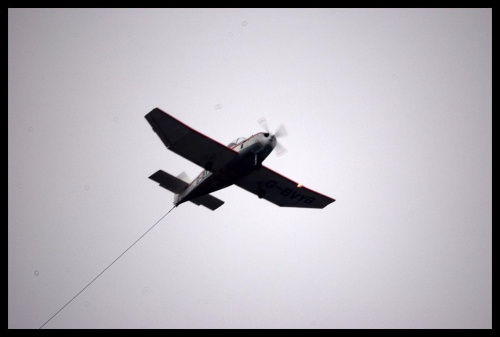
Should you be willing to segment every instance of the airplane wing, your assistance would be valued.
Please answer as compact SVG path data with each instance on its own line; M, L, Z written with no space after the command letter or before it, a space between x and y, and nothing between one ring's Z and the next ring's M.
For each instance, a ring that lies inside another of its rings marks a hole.
M236 185L248 191L281 207L321 208L325 207L336 200L309 189L271 170L262 165L261 169L254 171L237 182Z
M226 165L232 159L237 155L237 152L191 128L158 108L155 108L145 116L147 120L168 149L198 165L210 171L217 171Z

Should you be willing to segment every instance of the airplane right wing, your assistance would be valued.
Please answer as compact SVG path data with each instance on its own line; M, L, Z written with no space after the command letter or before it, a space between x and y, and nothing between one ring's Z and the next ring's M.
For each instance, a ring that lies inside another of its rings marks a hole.
M236 185L248 191L281 207L321 208L325 207L336 200L309 189L263 166L258 170L254 171L237 182Z

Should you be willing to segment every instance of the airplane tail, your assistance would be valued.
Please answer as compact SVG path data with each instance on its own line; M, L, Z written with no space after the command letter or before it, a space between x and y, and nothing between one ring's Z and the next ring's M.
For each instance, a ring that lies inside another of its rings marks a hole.
M186 173L184 172L175 177L161 170L159 170L149 177L149 178L160 184L160 186L174 193L174 204L177 205L178 204L179 194L189 186L190 180ZM202 205L212 210L214 210L221 206L225 202L221 200L216 198L209 194L190 200L197 205Z
M184 171L178 175L177 178L187 183L188 184L187 187L191 181L187 174ZM174 195L174 204L177 205L178 203L179 195L180 194L176 193Z

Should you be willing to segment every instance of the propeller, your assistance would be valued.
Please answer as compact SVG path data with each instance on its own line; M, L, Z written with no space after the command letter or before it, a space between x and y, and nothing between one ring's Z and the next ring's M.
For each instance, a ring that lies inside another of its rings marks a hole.
M286 137L288 134L284 124L281 124L276 131L272 135L269 131L269 128L267 122L265 118L262 118L258 120L258 122L263 128L271 137L278 138ZM279 156L284 155L287 151L287 150L281 143L277 141L275 149L276 149L276 155Z

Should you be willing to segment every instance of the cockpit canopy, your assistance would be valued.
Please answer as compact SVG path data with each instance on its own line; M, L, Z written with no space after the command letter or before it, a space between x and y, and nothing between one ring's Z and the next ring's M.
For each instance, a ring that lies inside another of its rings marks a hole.
M231 148L235 147L238 144L244 141L245 140L247 139L243 137L239 137L228 144L228 147Z

